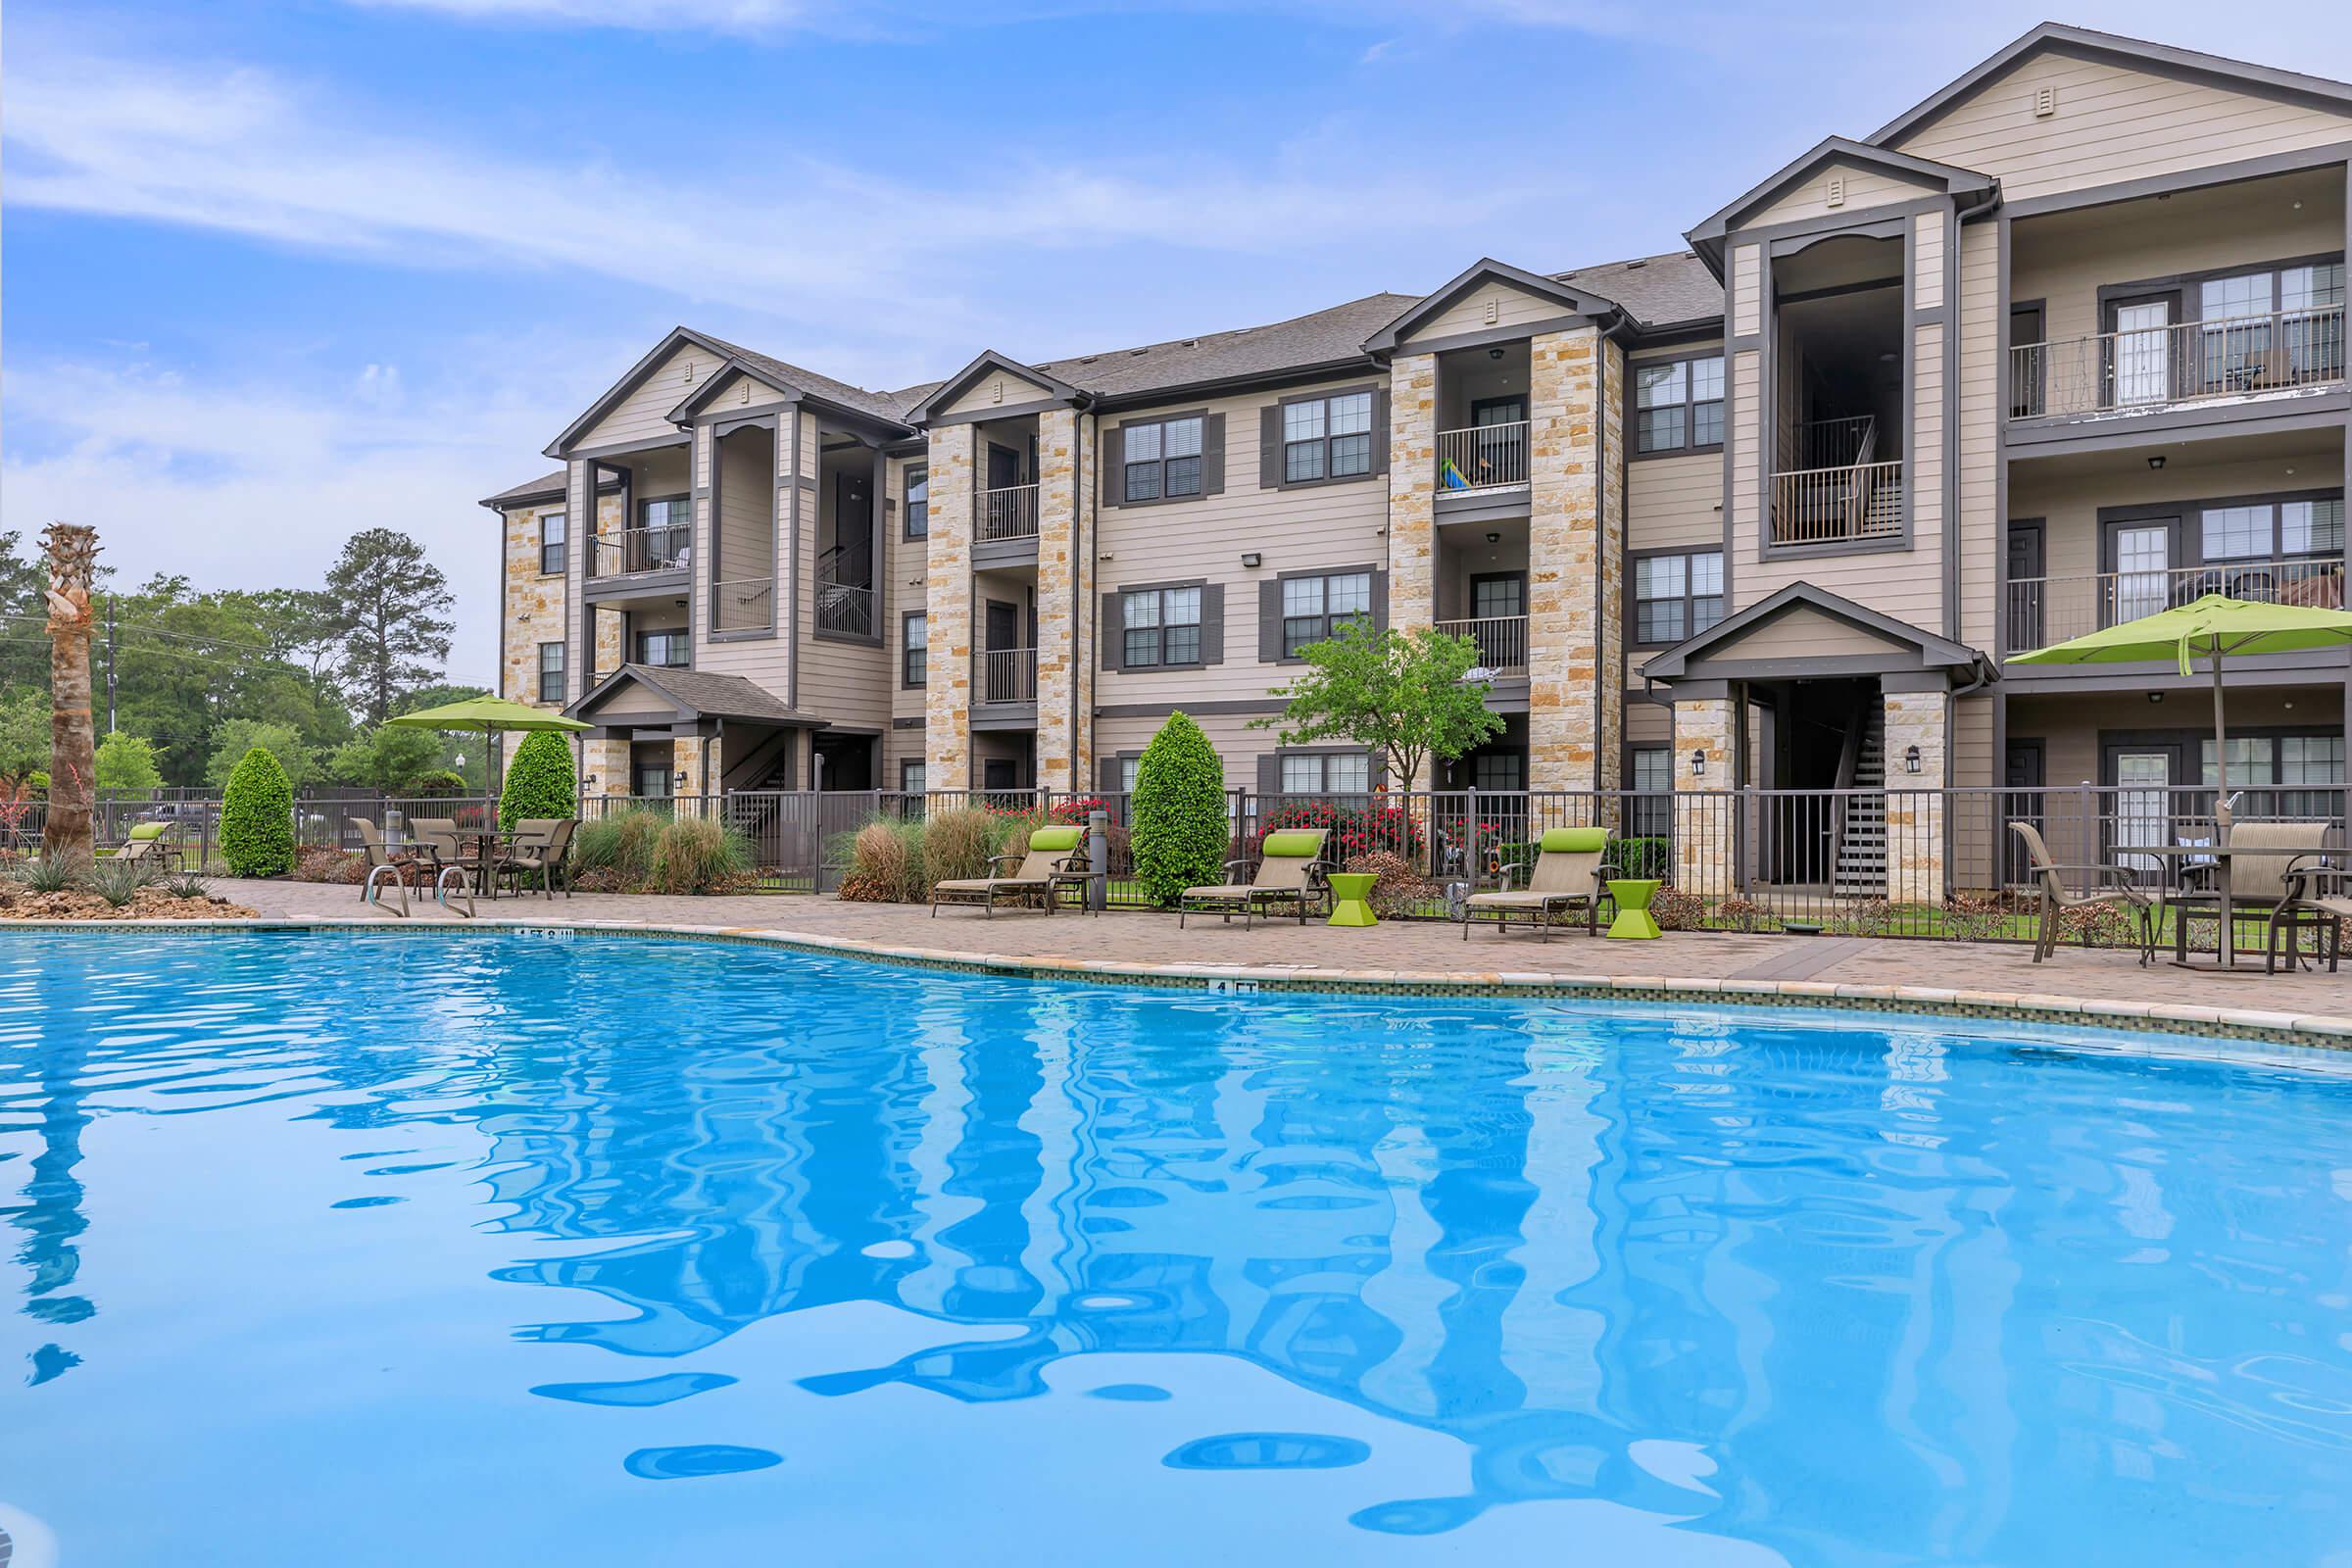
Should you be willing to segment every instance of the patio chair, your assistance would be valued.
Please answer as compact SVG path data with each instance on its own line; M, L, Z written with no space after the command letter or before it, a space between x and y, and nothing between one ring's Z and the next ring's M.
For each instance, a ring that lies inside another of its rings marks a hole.
M408 820L408 828L419 851L438 867L450 864L465 863L468 857L465 856L456 818L410 816Z
M2342 923L2352 919L2352 868L2341 852L2297 856L2284 867L2285 895L2273 907L2265 931L2265 973L2276 973L2280 934L2284 932L2290 964L2295 961L2294 937L2299 930L2311 930L2315 935L2315 954L2326 956L2330 974L2339 972Z
M1605 897L1608 876L1625 874L1607 859L1609 835L1606 827L1548 828L1542 836L1534 864L1510 863L1501 868L1506 884L1521 876L1527 877L1527 887L1475 894L1464 900L1462 915L1463 939L1467 942L1472 924L1480 913L1490 913L1499 934L1514 917L1525 917L1541 928L1547 943L1554 915L1583 908L1588 936L1597 933L1599 908Z
M1309 906L1319 902L1328 907L1330 896L1323 855L1328 835L1325 829L1284 829L1267 833L1260 847L1256 870L1250 881L1188 888L1179 899L1180 929L1189 912L1219 912L1227 924L1234 912L1242 913L1248 930L1254 915L1270 906L1291 905L1299 923L1304 924ZM1247 857L1225 861L1223 868L1229 877L1249 869L1250 862Z
M2288 868L2324 848L2330 824L2324 821L2271 821L2234 822L2229 831L2229 875L2233 922L2238 911L2270 917L2291 897ZM2188 951L2189 928L2193 917L2211 917L2217 922L2217 948L2232 934L2220 931L2220 863L2197 859L2181 866L2180 887L2166 897L2177 910L2174 922L2175 957L2184 961Z
M2137 886L2134 870L2118 864L2063 865L2053 860L2037 827L2031 822L2013 821L2008 826L2021 840L2028 856L2028 876L2039 891L2038 922L2032 961L2041 963L2054 952L2064 915L2078 909L2112 905L2128 910L2135 923L2140 949L2139 963L2144 967L2152 960L2157 921L2162 909L2162 897L2152 897ZM2095 890L2080 896L2068 892L2061 873L2073 872L2096 878Z
M515 874L519 887L535 872L542 882L543 895L552 900L555 880L562 880L567 900L572 894L567 865L568 847L577 825L577 819L525 819L517 823L517 836L511 849L500 858L497 869L502 874Z
M136 823L127 830L124 841L109 858L116 861L154 866L160 869L169 862L174 839L173 824L162 821Z
M346 821L360 839L365 861L361 885L363 902L367 899L368 874L380 867L389 867L397 872L404 887L411 871L424 870L429 881L433 867L430 858L416 849L395 849L387 845L377 824L369 818L352 817Z
M1086 826L1058 825L1032 829L1023 854L991 856L992 873L984 877L944 880L933 885L931 910L934 919L942 904L980 904L991 918L1000 897L1042 898L1046 914L1052 915L1059 886L1074 879L1082 881L1089 868L1085 854ZM1014 867L1007 873L1001 868L1008 864Z

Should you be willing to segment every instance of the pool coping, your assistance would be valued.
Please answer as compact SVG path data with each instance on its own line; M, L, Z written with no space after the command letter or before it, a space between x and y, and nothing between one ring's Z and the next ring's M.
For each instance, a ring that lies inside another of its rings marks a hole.
M2219 1033L2278 1044L2352 1051L2352 1016L1919 986L1654 975L1581 975L1546 972L1331 968L1312 964L1217 964L1017 956L907 947L761 926L550 918L412 922L336 916L168 920L12 920L0 928L103 932L242 933L257 930L361 931L393 935L511 931L584 933L602 936L744 942L884 963L1018 978L1150 986L1162 989L1525 997L1552 1000L1701 1002L1921 1014L2049 1023L2073 1020L2104 1028L2209 1037Z

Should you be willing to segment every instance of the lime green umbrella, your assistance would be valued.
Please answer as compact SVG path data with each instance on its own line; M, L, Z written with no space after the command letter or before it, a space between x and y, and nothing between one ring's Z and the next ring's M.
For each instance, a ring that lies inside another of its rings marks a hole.
M2297 652L2352 644L2352 613L2340 608L2313 607L2243 601L2214 592L2180 606L2011 658L2010 662L2052 664L2173 661L2183 677L2192 673L2192 659L2205 657L2211 665L2217 749L2217 823L2227 829L2230 819L2222 661L2230 655Z
M485 696L392 716L385 724L449 732L482 732L487 750L491 733L503 731L584 731L594 726L545 710L498 698Z

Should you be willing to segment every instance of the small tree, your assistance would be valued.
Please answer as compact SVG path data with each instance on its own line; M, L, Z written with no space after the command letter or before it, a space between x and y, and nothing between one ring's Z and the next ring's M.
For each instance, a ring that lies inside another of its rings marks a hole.
M326 761L326 771L338 781L371 788L392 794L420 793L419 781L438 771L443 749L439 735L411 727L382 725L338 747Z
M219 727L215 746L206 770L207 782L223 788L251 750L259 749L270 753L292 785L307 783L318 770L317 753L303 743L293 726L237 717Z
M284 770L270 753L258 747L249 751L232 771L225 786L220 820L220 838L222 857L232 874L243 876L276 876L291 869L294 856L293 792Z
M1219 883L1231 837L1222 765L1209 740L1189 714L1173 711L1140 757L1130 808L1131 844L1138 880L1154 905L1172 906L1187 888Z
M1490 683L1466 678L1480 658L1474 641L1426 628L1375 630L1369 621L1356 616L1342 623L1334 637L1301 650L1308 668L1272 694L1289 700L1282 715L1252 720L1253 727L1278 728L1281 746L1300 746L1335 738L1352 741L1383 757L1402 791L1413 790L1425 759L1452 760L1505 727L1486 707Z
M558 732L533 730L521 743L508 768L499 801L500 828L511 831L524 818L564 818L577 815L574 763L570 747Z
M97 783L100 789L132 793L150 793L161 785L162 779L152 743L125 730L108 733L97 747L95 761Z

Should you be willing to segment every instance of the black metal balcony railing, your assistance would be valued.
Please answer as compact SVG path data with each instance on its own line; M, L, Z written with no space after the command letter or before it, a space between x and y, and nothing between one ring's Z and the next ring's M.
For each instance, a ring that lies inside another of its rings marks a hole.
M980 496L980 540L995 541L1036 537L1039 531L1038 514L1039 485L1032 483L981 491Z
M1523 672L1528 666L1529 618L1522 615L1437 621L1434 628L1442 634L1469 638L1479 649L1479 664L1492 672Z
M1443 494L1527 486L1530 480L1530 425L1527 420L1475 426L1439 432L1436 439L1437 488Z
M875 592L869 585L834 582L821 576L816 585L816 622L819 629L846 635L867 637L875 634Z
M984 650L974 656L975 702L988 705L1030 703L1037 701L1037 649Z
M2016 653L2043 647L2181 605L2212 592L2257 602L2333 609L2343 607L2346 564L2343 557L2247 560L2172 568L2012 580L2006 586L2003 606L2005 652Z
M686 524L627 529L597 535L591 542L594 548L592 576L602 577L672 569L687 564L691 554L691 528Z
M2342 381L2346 376L2345 308L2339 306L2157 325L2011 347L2009 370L2009 410L2011 418L2082 416L2285 391Z

